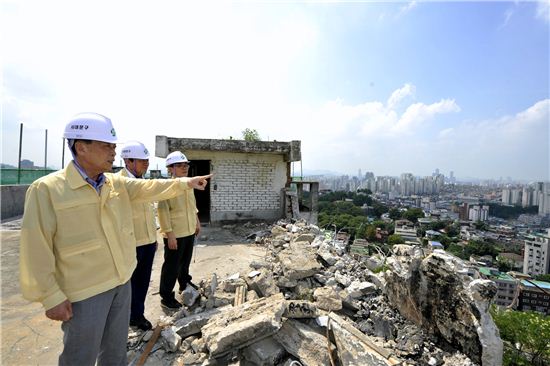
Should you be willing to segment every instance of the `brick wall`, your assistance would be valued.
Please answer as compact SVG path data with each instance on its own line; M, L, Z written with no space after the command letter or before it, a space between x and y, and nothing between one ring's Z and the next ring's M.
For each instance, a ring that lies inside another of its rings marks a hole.
M275 220L283 217L283 189L286 183L287 175L287 164L284 160L282 155L266 154L211 153L210 157L214 176L211 183L211 221Z

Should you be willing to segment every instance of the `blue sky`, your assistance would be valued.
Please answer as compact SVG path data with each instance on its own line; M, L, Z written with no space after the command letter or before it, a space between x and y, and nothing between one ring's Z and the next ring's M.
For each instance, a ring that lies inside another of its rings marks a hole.
M6 1L2 2L2 162L16 165L19 122L25 123L23 157L43 165L44 129L48 128L48 165L61 166L61 134L67 119L81 111L95 111L111 117L121 139L140 139L154 152L155 135L201 138L239 138L244 128L255 128L263 139L283 141L302 140L303 169L355 174L359 169L381 175L398 175L403 172L429 176L436 167L446 174L453 170L458 177L498 178L503 177L530 180L550 180L550 134L549 57L550 1L530 2L262 2L200 2L160 1L154 2ZM163 159L154 158L150 167L162 166Z

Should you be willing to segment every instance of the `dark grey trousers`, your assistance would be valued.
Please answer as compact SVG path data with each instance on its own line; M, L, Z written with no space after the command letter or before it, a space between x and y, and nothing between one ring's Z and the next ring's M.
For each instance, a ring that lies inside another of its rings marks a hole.
M127 366L127 344L131 297L131 288L130 281L124 284L105 292L84 300L72 303L73 317L68 321L62 323L64 349L58 360L60 366L70 366L77 365L82 366L93 365L104 366L110 365Z

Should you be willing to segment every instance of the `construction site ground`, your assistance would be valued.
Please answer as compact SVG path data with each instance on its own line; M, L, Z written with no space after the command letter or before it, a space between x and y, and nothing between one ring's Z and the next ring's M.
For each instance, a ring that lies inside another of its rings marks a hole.
M58 356L62 349L62 338L61 323L45 318L43 307L37 303L30 303L22 297L19 287L19 255L20 219L9 221L1 224L1 333L1 365L57 365ZM246 242L247 234L265 228L252 225L232 225L227 228L203 226L199 239L195 248L190 270L195 283L211 277L214 272L220 280L238 272L242 274L250 271L249 264L264 257L266 248ZM158 294L160 274L163 261L163 245L159 245L154 262L151 281L145 307L145 316L155 325L161 317L167 315L160 305L160 298ZM159 235L158 241L162 243Z

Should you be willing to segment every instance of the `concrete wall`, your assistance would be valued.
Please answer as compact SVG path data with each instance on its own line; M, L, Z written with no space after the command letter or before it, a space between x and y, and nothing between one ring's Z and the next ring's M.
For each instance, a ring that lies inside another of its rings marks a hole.
M1 214L1 219L4 220L13 217L18 216L23 214L25 195L29 185L2 185L0 188Z
M190 160L211 160L212 173L215 174L210 183L211 200L210 217L212 223L230 221L269 220L273 221L282 218L284 214L284 190L288 177L288 163L284 161L284 155L280 155L256 153L237 153L209 151L186 150L185 153Z

